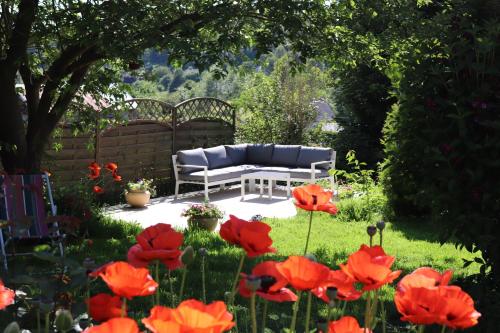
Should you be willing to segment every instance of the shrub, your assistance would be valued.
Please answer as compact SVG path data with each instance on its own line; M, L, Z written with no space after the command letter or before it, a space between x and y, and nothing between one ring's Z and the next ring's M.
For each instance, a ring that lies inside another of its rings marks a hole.
M492 267L497 280L500 276L500 230L499 226L500 206L500 178L498 174L500 163L500 118L499 99L500 81L498 75L500 68L500 25L498 18L500 7L496 1L453 1L453 8L435 15L417 32L420 42L414 46L420 52L413 52L408 58L398 92L399 103L391 112L385 125L384 134L386 159L383 165L382 178L392 208L397 215L429 215L435 224L444 226L443 240L453 236L457 243L470 251L480 253L484 260L481 272L485 273L488 267Z

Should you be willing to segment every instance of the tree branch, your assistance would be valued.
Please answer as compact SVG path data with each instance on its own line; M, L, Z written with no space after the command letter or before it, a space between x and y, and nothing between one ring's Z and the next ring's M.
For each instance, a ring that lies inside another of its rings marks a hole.
M13 30L8 43L9 47L5 61L5 64L11 74L15 75L20 65L19 59L21 59L25 54L32 26L35 19L38 4L38 0L21 0L19 7L18 13L16 17Z

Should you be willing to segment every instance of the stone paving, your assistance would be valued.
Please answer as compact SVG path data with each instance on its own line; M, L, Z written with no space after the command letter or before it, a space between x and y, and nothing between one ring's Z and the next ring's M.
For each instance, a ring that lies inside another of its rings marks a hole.
M296 209L291 198L286 199L286 192L281 189L277 189L273 190L273 198L269 200L266 190L262 198L257 192L246 193L244 201L241 201L240 190L239 185L231 188L227 188L221 191L219 189L210 192L210 201L225 212L225 218L228 218L229 214L235 215L243 219L248 219L257 214L270 218L284 218L291 217L296 215ZM177 228L187 228L187 219L181 216L182 211L187 208L189 204L196 203L203 203L203 192L194 192L182 195L176 200L172 196L152 199L150 203L144 208L132 208L127 205L112 206L105 210L105 214L113 218L131 222L138 222L143 228L161 222L168 223Z

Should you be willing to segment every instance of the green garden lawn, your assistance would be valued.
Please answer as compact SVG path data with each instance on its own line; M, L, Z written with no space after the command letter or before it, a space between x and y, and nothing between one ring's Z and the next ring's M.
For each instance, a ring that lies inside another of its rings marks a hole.
M462 258L471 259L472 254L457 249L451 244L440 245L435 229L424 224L417 227L402 223L395 225L387 222L384 232L384 247L387 253L396 257L393 269L402 269L404 275L419 267L430 266L440 271L451 269L455 271L455 277L463 277L477 272L478 268L473 265L463 269ZM309 248L319 261L333 268L337 268L339 263L345 262L349 254L357 250L362 243L368 244L369 239L366 230L367 224L362 222L344 222L325 213L315 213L314 217ZM206 248L208 252L206 259L206 298L208 302L215 300L223 300L231 288L242 251L229 245L215 233L200 231L186 231L184 244L193 246L195 250ZM137 226L113 220L103 220L101 224L92 227L91 234L94 234L92 246L70 248L70 252L81 258L90 257L100 264L113 260L126 260L127 249L135 243L135 234L141 230ZM290 255L303 254L308 224L308 213L300 211L296 217L287 219L269 219L265 221L273 228L271 235L278 253L255 259L246 259L243 272L249 272L254 265L263 260L283 260ZM203 299L201 267L201 258L198 254L194 262L190 265L187 277L186 297L190 298ZM275 331L288 326L290 322L291 308L290 304L271 304L268 311L267 326ZM166 305L176 304L181 275L180 271L173 271L170 280L164 270L162 286L162 303ZM382 296L388 315L389 322L397 325L389 325L389 331L396 332L401 325L392 301L393 286L382 287ZM243 323L239 331L249 331L248 316L248 299L236 298L238 320ZM138 319L145 317L153 302L148 298L137 298L132 301L130 309L145 309L130 315ZM356 315L361 320L364 307L363 299L348 304L346 314ZM321 300L316 300L313 310L313 321L326 313L326 306ZM106 291L106 287L100 280L94 284L93 294L102 291ZM304 317L305 300L302 300L300 314ZM374 244L378 243L378 234L374 238Z

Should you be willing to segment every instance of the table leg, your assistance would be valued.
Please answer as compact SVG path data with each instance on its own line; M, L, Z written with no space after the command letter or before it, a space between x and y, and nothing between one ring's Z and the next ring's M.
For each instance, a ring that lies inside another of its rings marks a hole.
M255 186L256 180L254 179L249 179L249 192L254 192L255 190Z
M287 181L286 189L287 193L287 199L290 198L290 184L291 186L290 182L291 184L290 180L290 176L289 178L288 176Z
M272 200L272 192L273 184L273 180L269 179L268 180L268 192L269 200Z
M244 201L245 193L245 189L246 181L245 179L241 179L241 201Z
M264 195L263 194L263 188L264 184L262 183L264 183L263 178L260 178L260 196Z

